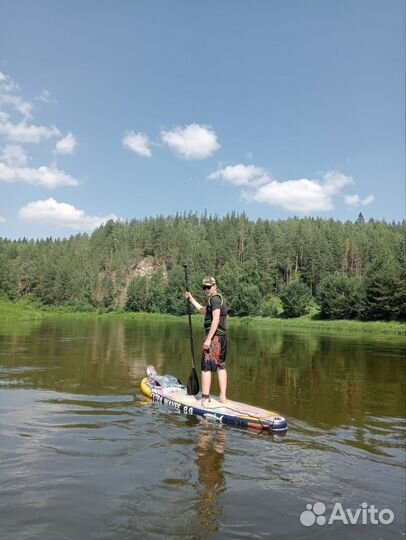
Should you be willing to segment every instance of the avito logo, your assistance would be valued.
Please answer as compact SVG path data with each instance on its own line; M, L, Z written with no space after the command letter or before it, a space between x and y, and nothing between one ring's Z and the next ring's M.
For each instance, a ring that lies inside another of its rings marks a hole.
M302 512L299 519L302 525L308 527L317 524L318 526L329 525L339 522L345 525L365 524L379 525L389 525L394 521L395 517L391 509L384 509L380 510L373 505L363 502L358 509L344 508L341 503L335 503L330 515L326 517L326 505L322 502L315 503L306 505L306 510Z

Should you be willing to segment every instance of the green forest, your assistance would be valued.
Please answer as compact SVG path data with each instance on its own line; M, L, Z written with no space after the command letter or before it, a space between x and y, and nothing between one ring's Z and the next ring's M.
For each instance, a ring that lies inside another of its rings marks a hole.
M189 264L191 289L201 300L200 283L204 275L215 275L220 289L226 298L230 314L235 316L298 317L312 310L322 319L393 320L406 320L405 245L405 222L400 223L371 220L366 222L361 213L355 223L315 218L296 218L274 221L262 219L252 221L244 214L231 213L224 217L191 213L127 221L108 221L90 234L78 234L65 239L13 240L0 238L0 298L13 301L24 298L47 307L62 307L78 311L105 310L120 310L184 315L186 311L184 296L184 264Z

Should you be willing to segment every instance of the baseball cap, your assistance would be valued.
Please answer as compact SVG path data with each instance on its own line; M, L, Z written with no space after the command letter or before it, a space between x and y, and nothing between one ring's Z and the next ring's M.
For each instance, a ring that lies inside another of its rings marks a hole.
M205 276L202 282L202 285L205 286L211 286L216 285L216 282L214 277L208 276L206 278Z

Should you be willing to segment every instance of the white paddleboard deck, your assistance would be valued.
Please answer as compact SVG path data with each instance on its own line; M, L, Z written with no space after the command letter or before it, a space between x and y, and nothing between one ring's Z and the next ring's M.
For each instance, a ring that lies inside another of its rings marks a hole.
M210 401L202 403L201 395L193 396L187 395L185 386L181 384L176 385L176 387L168 387L160 386L158 382L147 377L141 381L141 390L143 394L152 399L152 401L169 407L176 410L182 414L193 415L214 420L223 423L252 428L260 430L277 431L287 431L287 423L286 419L275 412L250 405L230 400L222 404L216 396L210 396Z

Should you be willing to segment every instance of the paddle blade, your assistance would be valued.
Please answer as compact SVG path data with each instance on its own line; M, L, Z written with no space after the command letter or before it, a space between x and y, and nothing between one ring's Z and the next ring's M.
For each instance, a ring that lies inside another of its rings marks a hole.
M192 371L187 384L187 394L190 395L194 395L198 394L199 390L199 381L197 373L195 368L192 368Z

